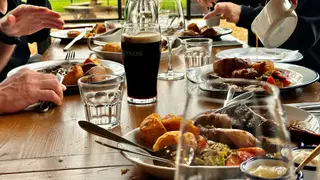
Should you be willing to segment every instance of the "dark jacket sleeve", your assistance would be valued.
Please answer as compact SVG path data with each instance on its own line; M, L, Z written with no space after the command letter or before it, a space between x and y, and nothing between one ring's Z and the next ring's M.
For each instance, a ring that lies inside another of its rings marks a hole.
M251 24L255 18L260 12L262 9L262 7L258 7L254 8L242 5L241 7L241 11L239 21L236 25L240 27L246 28L247 29L251 29Z
M43 29L33 34L28 36L28 42L31 43L35 42L39 42L43 41L49 37L50 33L50 29ZM47 0L27 0L27 4L41 6L46 7L52 10L50 2Z
M260 2L259 0L218 0L218 2L230 2L240 5L244 5L252 7L258 7Z

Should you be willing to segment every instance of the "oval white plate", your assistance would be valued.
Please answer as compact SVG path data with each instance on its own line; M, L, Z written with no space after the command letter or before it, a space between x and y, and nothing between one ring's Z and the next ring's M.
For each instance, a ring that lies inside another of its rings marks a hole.
M260 48L259 46L258 51L258 60L257 60L256 56L257 58L256 52L257 52L256 48L237 48L226 50L221 51L216 54L216 58L218 59L231 58L235 58L249 59L252 61L254 61L271 60L274 62L284 63L285 62L295 62L301 60L304 56L299 52L294 51L286 49L276 48L271 49L267 48ZM274 59L277 58L273 55L278 55L282 53L287 54L282 57L278 57L281 59Z
M275 63L276 70L277 69L281 71L285 71L287 75L292 83L293 84L288 87L282 88L279 89L282 90L286 90L298 88L306 86L311 84L319 80L319 74L316 72L308 68L301 66L291 64L283 63ZM206 80L204 76L204 75L209 73L213 71L213 65L211 64L209 65L203 66L199 68L192 69L187 72L187 77L191 82L196 83L200 83L205 81Z
M26 68L37 71L56 66L66 63L70 62L71 63L82 63L86 60L84 59L78 60L78 59L76 60L59 60L45 61L28 64L15 68L8 72L7 77L9 77L11 76L18 71L23 68ZM113 73L120 76L124 75L125 71L124 72L124 67L122 64L112 61L99 59L103 65L109 68L113 71Z
M123 156L136 165L144 171L161 178L166 178L173 179L174 175L175 168L172 168L154 165L152 160L141 156L125 152L121 152ZM287 105L283 105L284 109L286 115L288 120L300 121L304 123L306 128L320 134L320 124L317 118L311 114L303 110ZM242 174L240 170L239 166L232 167L220 166L195 166L191 168L196 168L200 171L205 169L208 174L208 170L211 175L215 175L214 179L221 178L225 179L230 178L228 179L234 178L233 179L241 177ZM139 137L139 127L122 136L125 138L139 144L143 145ZM135 147L121 143L118 143L120 147L134 151L138 151L148 153Z

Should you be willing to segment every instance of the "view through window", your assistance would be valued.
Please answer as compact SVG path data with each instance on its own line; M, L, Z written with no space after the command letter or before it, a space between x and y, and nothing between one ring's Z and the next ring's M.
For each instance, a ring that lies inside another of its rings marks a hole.
M95 20L118 19L122 19L125 6L126 0L50 0L51 6L52 4L52 9L62 14L64 20L69 21L80 21ZM199 5L196 0L182 0L182 4L184 9L185 15L188 18L196 17L200 17L207 12L207 9Z

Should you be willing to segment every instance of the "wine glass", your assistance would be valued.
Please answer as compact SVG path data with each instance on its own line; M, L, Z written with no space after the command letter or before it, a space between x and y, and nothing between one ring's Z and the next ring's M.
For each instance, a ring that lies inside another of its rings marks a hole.
M153 23L157 23L158 19L158 15L157 10L158 12L157 6L154 0L127 0L126 2L124 14L124 18L126 21L126 23L135 23L144 24Z
M279 177L285 177L282 179L290 179L294 177L291 150L291 142L282 105L279 99L279 90L277 87L262 81L239 79L215 79L207 82L208 86L212 86L210 92L201 90L198 86L188 87L187 98L183 115L183 119L180 130L179 143L177 151L175 180L237 179L243 179L250 177L250 179L259 179L251 176L260 176L262 171L271 171L277 167ZM217 106L226 95L230 86L236 90L236 94L240 94L245 91L252 91L254 95L249 99L245 99L236 101L232 101L221 109L216 112ZM283 149L287 152L282 154ZM202 110L196 108L200 106Z
M173 71L172 64L172 45L176 38L180 36L180 34L184 31L185 27L184 16L182 7L181 0L159 0L158 5L158 22L161 28L161 34L166 38L168 46L168 51L169 55L168 68L166 72L160 73L158 75L158 79L163 80L179 80L184 78L184 73L180 72L177 72Z

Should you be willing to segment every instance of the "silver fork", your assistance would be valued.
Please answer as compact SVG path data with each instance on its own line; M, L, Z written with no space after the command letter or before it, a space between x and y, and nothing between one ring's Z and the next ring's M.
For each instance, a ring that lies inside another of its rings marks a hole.
M65 60L70 60L75 59L75 51L73 50L69 51L68 51L66 55Z
M48 111L53 105L54 104L50 101L45 101L40 104L39 112L42 112L43 113ZM73 49L72 51L68 51L66 55L65 60L70 60L75 59L75 52ZM57 76L59 83L62 83L63 81L64 76L58 73L56 76Z

